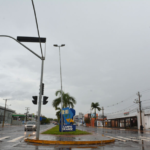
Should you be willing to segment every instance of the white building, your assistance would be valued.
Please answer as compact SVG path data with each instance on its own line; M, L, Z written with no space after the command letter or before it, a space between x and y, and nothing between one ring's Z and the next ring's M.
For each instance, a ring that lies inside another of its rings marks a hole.
M135 128L140 129L140 112L137 110L133 111L121 113L118 113L107 115L107 120L110 121L109 125L107 126L111 127L124 128ZM142 122L142 126L143 124L144 129L149 129L150 127L150 109L146 109L148 110L143 110L141 114Z

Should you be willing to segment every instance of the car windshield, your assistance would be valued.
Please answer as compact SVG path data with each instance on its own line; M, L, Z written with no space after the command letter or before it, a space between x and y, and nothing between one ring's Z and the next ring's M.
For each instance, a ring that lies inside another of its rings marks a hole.
M36 124L36 122L27 122L27 124Z

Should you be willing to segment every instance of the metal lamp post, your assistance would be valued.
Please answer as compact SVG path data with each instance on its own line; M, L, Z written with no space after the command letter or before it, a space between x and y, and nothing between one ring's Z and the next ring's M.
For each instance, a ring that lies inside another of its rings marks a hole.
M60 74L61 88L61 132L63 132L63 120L62 111L63 103L62 90L62 73L61 69L62 71L61 66L61 60L60 47L66 46L64 45L66 44L62 44L60 45L55 44L52 46L57 47L59 47L59 54L60 68Z
M36 56L42 60L41 71L40 87L39 99L38 108L38 117L37 126L36 137L37 141L39 138L40 122L41 105L42 91L43 74L44 66L44 62L45 58L42 54L42 56L40 56L34 52L29 48L20 42L39 42L39 38L37 37L17 37L17 40L14 38L10 36L6 35L0 35L0 37L6 37L11 38L17 42L28 50ZM40 42L42 43L46 43L46 38L40 38Z

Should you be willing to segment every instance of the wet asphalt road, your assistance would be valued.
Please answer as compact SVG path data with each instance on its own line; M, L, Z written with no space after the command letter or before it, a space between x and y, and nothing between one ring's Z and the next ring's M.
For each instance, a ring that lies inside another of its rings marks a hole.
M29 131L25 132L24 130L24 126L13 126L11 127L6 127L3 131L1 127L0 130L0 150L84 150L82 149L89 150L97 150L95 149L104 150L150 150L150 132L140 133L142 132L137 131L133 131L119 130L111 129L95 128L85 127L79 126L78 129L84 130L94 133L90 136L94 136L94 134L103 134L106 136L110 136L119 139L114 142L116 143L112 143L104 145L89 145L85 146L81 145L76 146L67 145L69 146L57 145L41 145L43 146L36 144L29 144L24 142L24 138L31 134L35 135L35 131ZM41 127L41 131L45 129L53 127L55 125L42 125ZM127 140L125 141L119 141L121 140Z

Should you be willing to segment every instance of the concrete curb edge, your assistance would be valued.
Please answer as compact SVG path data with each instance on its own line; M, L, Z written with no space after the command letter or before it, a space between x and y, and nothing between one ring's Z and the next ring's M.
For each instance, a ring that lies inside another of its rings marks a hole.
M99 144L103 144L115 142L115 139L108 140L96 141L55 141L41 140L27 139L23 140L26 142L32 143L45 144L50 144L57 145L55 144L62 145L90 145Z

